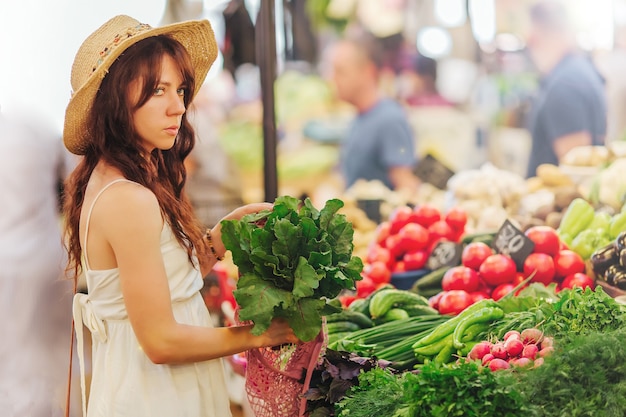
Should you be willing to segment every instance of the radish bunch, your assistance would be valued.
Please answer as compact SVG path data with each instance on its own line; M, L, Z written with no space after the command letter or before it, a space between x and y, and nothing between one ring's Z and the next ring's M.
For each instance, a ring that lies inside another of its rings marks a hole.
M523 329L521 333L517 331L510 331L505 334L504 340L492 342L488 341L483 341L476 344L471 350L468 355L468 360L479 360L483 366L488 366L490 370L494 371L514 367L521 367L540 366L543 362L543 357L547 356L553 351L553 339L543 334L539 329L533 328Z

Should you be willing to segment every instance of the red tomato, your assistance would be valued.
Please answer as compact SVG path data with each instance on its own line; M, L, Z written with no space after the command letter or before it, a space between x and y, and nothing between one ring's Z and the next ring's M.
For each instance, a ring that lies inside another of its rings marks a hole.
M356 290L358 298L364 298L371 294L376 288L376 284L370 277L364 276L361 280L356 282Z
M586 288L588 287L593 288L595 287L595 283L593 279L587 275L583 273L576 273L569 275L565 278L561 284L561 289L567 288L571 289L577 287Z
M370 263L378 261L385 263L386 265L391 266L394 260L389 249L380 246L376 244L369 246L367 253L366 260L369 264Z
M493 254L486 258L479 268L479 272L481 277L488 285L495 286L506 283L511 283L515 277L516 271L516 266L514 261L508 256L501 254Z
M338 297L341 303L342 307L346 308L350 306L350 305L357 297L354 295L343 295Z
M477 291L480 286L480 279L477 272L469 267L461 266L457 266L449 269L444 275L442 282L442 288L444 291L457 290L464 290L471 293Z
M428 246L430 236L428 230L422 226L416 223L408 223L398 231L398 235L401 239L401 246L407 251L421 250Z
M500 299L512 291L515 287L515 285L508 283L504 283L506 284L501 284L494 288L491 294L491 297L496 301Z
M423 204L415 207L413 211L412 219L417 223L427 228L434 223L441 220L441 214L439 210L433 206L427 204Z
M382 283L386 283L390 282L391 276L391 272L388 267L385 263L378 261L374 262L366 265L364 269L363 273L368 277L376 284Z
M537 282L542 283L547 286L551 282L554 280L555 272L555 267L553 259L550 255L543 253L531 253L524 262L524 275L528 277L532 274L534 274L530 282Z
M387 238L385 242L385 246L390 252L392 258L396 259L400 258L404 255L405 251L401 243L401 236L397 235L391 235Z
M512 282L511 283L515 286L519 285L521 283L527 278L523 273L519 272L517 272Z
M445 220L450 226L453 230L458 231L464 230L467 222L467 214L464 210L459 207L454 207L448 211L445 216Z
M485 292L481 291L477 291L475 292L471 292L470 295L472 298L472 302L475 303L484 299L489 299L490 297L490 295Z
M429 305L432 308L438 310L439 305L439 301L444 292L440 292L435 295L431 297L428 299Z
M449 291L444 291L439 299L438 308L440 314L456 315L463 311L466 308L473 304L472 296L467 292L463 290L453 290Z
M392 269L392 273L402 273L407 271L405 263L403 260L395 262L395 263Z
M533 241L535 245L533 253L538 253L547 254L554 257L560 250L560 241L559 237L554 229L548 226L533 226L526 230L525 234L529 239Z
M399 232L402 227L409 223L411 214L414 212L409 206L400 206L395 208L391 214L389 219L390 225L390 234L393 235Z
M406 270L418 270L424 268L429 256L428 252L424 250L418 250L416 251L407 252L403 257L402 260L404 263Z
M463 265L478 271L481 265L487 257L493 255L493 250L486 244L482 242L473 242L466 245L462 252L462 256L461 260Z
M565 249L560 251L554 258L555 270L555 279L560 280L569 275L585 272L585 265L584 261L580 255L573 251Z
M390 235L391 224L386 221L379 224L376 229L376 243L384 247L385 242L386 240Z
M443 239L453 241L455 233L451 227L444 220L440 220L431 224L428 228L428 233L429 231L431 241L434 241L438 239Z

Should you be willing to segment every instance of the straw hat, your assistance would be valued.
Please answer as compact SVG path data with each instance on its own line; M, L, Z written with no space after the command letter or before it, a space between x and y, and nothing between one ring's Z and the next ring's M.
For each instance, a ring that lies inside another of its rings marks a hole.
M87 126L87 120L102 80L115 60L129 47L146 38L166 34L181 43L189 53L195 73L196 86L194 94L198 92L212 64L217 56L217 44L210 23L206 20L182 22L154 28L125 15L119 15L106 22L86 39L78 50L72 67L71 76L72 96L66 110L63 137L65 145L70 152L80 155L85 154L90 138Z

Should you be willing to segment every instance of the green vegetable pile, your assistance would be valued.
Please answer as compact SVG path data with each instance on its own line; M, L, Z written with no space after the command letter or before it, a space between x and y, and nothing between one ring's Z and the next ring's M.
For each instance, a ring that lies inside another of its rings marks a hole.
M307 197L303 203L289 195L276 198L273 210L244 216L241 220L226 220L222 222L222 239L226 248L232 252L233 262L238 268L240 276L233 294L239 306L239 320L254 322L253 334L259 335L268 329L273 318L281 317L287 320L297 337L304 341L313 340L321 330L322 316L338 311L327 301L337 296L343 289L353 289L355 281L360 280L363 266L361 259L352 255L353 245L353 228L344 215L337 212L343 207L343 201L336 199L328 200L323 209L318 211Z
M528 371L512 375L518 379L513 386L520 390L529 403L533 405L534 411L532 415L543 417L562 416L580 417L584 416L603 417L623 417L626 413L626 350L623 345L626 338L626 328L609 332L594 332L583 335L571 335L565 340L560 340L552 355L545 358L544 365Z
M378 415L390 417L497 416L529 416L530 407L517 389L498 380L505 377L481 367L476 362L464 362L455 364L441 365L431 362L415 372L406 372L396 375L385 369L376 368L359 376L359 385L351 388L346 395L336 406L338 417L369 417Z

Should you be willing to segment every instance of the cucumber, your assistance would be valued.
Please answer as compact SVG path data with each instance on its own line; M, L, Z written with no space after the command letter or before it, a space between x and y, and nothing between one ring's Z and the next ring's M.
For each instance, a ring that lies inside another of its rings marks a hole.
M340 321L338 322L327 323L326 327L327 327L328 334L341 333L353 332L360 329L359 325L355 323L348 321Z
M425 306L420 304L409 305L408 304L400 307L407 312L410 317L429 315L439 315L438 311L429 306Z
M371 317L374 318L381 317L393 307L401 307L407 305L421 305L428 306L428 300L420 295L409 291L394 289L383 291L378 293L371 299L369 308Z
M384 291L395 289L396 288L389 284L381 287L376 290L369 295L364 299L355 300L350 304L349 308L350 310L359 312L368 316L370 315L369 307L372 298L377 294ZM356 302L362 300L362 302Z
M420 293L427 288L438 288L441 292L441 285L443 277L450 267L444 266L433 271L419 279L414 283L411 289L412 292Z
M330 323L343 321L347 321L355 323L361 328L369 328L373 326L372 320L367 316L357 311L353 311L347 309L343 310L343 311L326 316L327 323Z
M378 322L380 323L384 323L392 321L408 319L409 318L409 314L404 310L400 308L393 308L389 310L383 315L383 316L379 318Z

